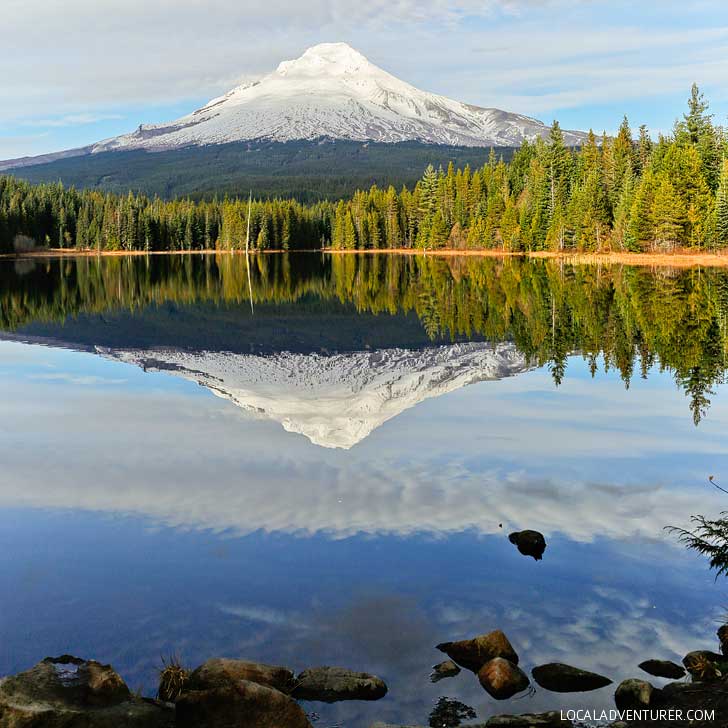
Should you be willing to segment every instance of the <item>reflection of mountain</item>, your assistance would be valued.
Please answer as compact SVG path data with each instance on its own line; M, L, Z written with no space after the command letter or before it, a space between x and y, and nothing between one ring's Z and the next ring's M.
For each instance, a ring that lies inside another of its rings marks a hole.
M104 356L140 366L149 371L165 371L196 382L253 414L280 422L287 431L302 434L315 444L325 447L348 449L362 440L383 423L426 399L439 396L476 382L501 379L527 370L530 362L511 344L466 343L420 349L388 349L347 353L328 356L284 352L269 356L248 355L216 352L191 352L175 350L96 349Z

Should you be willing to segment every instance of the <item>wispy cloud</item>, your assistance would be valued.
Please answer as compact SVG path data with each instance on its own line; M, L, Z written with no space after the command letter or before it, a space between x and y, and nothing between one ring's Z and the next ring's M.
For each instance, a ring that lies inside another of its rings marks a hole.
M20 122L23 126L47 128L60 128L74 126L93 124L103 121L123 119L123 115L114 113L79 113L75 114L69 114L59 117L24 120Z

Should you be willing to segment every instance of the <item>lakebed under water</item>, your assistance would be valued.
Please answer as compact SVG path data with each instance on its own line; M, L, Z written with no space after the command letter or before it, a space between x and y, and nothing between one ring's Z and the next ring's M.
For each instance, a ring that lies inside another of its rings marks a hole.
M543 662L566 662L619 680L641 676L636 664L650 658L676 660L692 649L711 649L727 591L701 558L681 547L664 526L687 524L692 513L717 514L728 501L707 479L728 473L728 403L721 392L727 343L728 273L718 270L569 266L557 261L303 254L252 257L250 279L244 257L221 255L0 260L0 675L24 670L47 655L70 653L112 663L131 687L153 694L161 657L176 653L191 667L217 654L302 668L328 663L376 673L388 683L389 695L375 703L304 704L324 725L366 728L376 720L424 724L440 695L472 705L481 721L494 713L612 707L614 687L566 696L542 690L502 703L489 698L470 672L431 685L429 667L445 658L433 646L500 628L514 644L525 672ZM521 555L506 536L521 528L543 531L548 544L542 562Z

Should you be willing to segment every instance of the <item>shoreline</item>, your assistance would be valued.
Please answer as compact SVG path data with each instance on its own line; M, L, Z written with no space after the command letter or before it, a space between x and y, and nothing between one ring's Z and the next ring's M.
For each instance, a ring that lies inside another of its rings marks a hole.
M669 253L607 252L539 251L508 251L487 249L467 250L448 248L425 250L413 248L359 249L346 250L326 248L286 251L281 249L249 250L251 255L270 255L288 253L316 253L334 255L415 255L439 257L524 258L560 260L571 265L618 265L677 268L704 267L728 267L728 251L719 253L697 252L681 250ZM71 248L53 249L0 254L0 260L109 257L173 256L194 255L246 255L244 250L219 250L213 249L161 251L119 251L78 250Z

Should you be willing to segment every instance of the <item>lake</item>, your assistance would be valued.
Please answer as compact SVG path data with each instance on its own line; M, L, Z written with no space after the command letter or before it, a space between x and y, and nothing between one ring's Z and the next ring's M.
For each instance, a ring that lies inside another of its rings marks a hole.
M636 665L648 658L676 660L692 649L713 649L727 590L705 559L685 549L665 527L688 525L690 514L716 515L728 506L728 497L709 484L728 480L728 402L722 390L728 341L728 275L723 270L569 266L560 261L414 256L299 254L236 256L200 255L3 260L0 269L0 675L24 670L47 655L70 653L112 663L131 687L153 695L161 658L176 654L190 667L219 654L302 668L327 664L374 672L386 680L390 693L377 703L303 703L322 727L368 728L375 720L425 725L440 695L473 707L481 721L496 713L612 707L614 685L591 693L559 694L541 690L501 703L490 698L469 671L432 685L429 668L446 658L434 645L502 628L516 649L525 672L544 662L565 662L612 678L646 677ZM542 561L522 555L506 537L522 528L539 530L548 542Z

